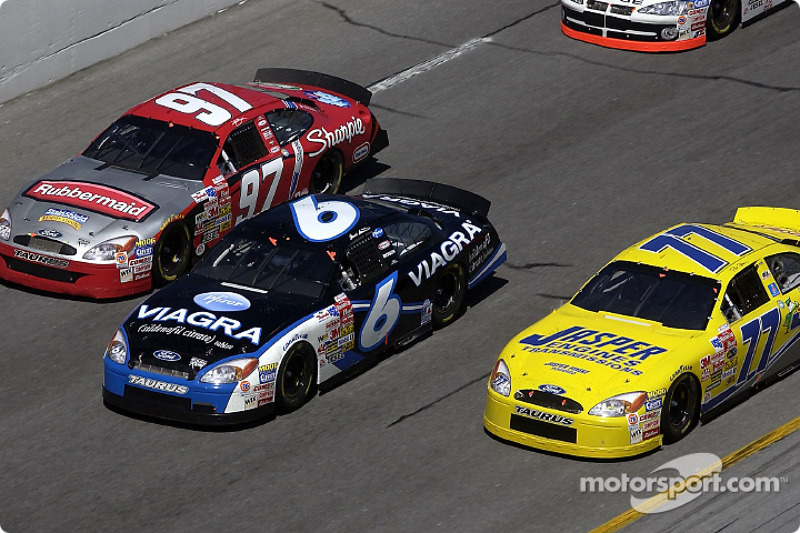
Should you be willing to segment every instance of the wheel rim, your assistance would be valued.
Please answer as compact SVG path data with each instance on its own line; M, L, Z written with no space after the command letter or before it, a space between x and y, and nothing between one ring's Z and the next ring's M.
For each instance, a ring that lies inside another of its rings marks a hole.
M691 407L691 391L687 380L683 380L677 384L669 400L669 423L675 429L680 431L690 423L693 415Z
M289 398L295 398L303 395L308 385L308 378L309 374L305 358L299 352L293 352L287 361L282 381L282 388L285 396Z
M456 296L460 293L462 283L459 269L454 268L445 271L439 279L438 287L434 305L438 313L442 315L448 315L456 304Z
M181 234L179 230L169 232L165 235L161 244L159 256L160 267L164 277L170 278L177 277L183 270L187 255L188 249L188 244Z
M735 0L712 0L709 9L709 22L715 32L719 34L727 32L733 23L735 16Z
M310 192L317 194L323 193L332 194L337 193L342 177L342 167L337 158L334 154L330 153L324 156L317 165L312 173L310 185Z

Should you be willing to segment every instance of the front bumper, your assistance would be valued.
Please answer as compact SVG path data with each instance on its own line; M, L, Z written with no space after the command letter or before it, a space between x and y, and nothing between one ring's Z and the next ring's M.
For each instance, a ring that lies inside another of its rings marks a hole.
M152 285L150 271L145 275L135 273L131 270L117 268L116 264L96 264L77 260L72 257L49 254L44 252L12 246L5 243L0 243L0 279L39 290L91 298L114 298L138 294L150 290ZM138 275L143 277L137 280Z
M660 17L637 15L633 6L592 0L586 0L586 5L564 0L561 5L562 11L561 29L564 34L575 39L610 48L648 52L675 52L700 47L706 43L705 18L704 12L689 16Z
M604 418L589 415L585 413L572 414L523 403L502 396L489 389L483 421L485 429L499 438L534 448L561 454L600 459L621 458L639 455L660 447L662 443L661 435L633 444L626 417ZM539 413L538 419L516 413L516 405ZM573 421L568 425L551 422L548 418L555 420L566 418Z
M274 412L274 402L271 401L258 407L230 412L225 412L231 398L235 394L236 384L215 386L135 369L131 370L125 365L119 365L104 358L104 367L103 400L109 405L128 412L169 421L198 425L218 426L239 424L267 418ZM137 386L132 382L139 381L130 377L146 379L150 387Z

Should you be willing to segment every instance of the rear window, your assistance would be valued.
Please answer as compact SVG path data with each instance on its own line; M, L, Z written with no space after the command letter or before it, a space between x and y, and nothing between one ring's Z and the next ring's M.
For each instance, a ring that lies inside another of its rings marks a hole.
M659 322L666 327L704 331L719 293L719 282L709 278L622 261L617 261L608 265L589 281L586 285L572 300L573 305L594 312L607 312Z

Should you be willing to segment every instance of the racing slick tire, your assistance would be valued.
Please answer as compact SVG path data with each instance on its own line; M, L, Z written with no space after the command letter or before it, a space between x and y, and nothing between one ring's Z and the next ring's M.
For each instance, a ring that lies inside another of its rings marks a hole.
M683 374L671 385L663 401L661 421L661 431L665 443L677 442L690 432L699 420L700 404L700 385L692 374Z
M709 40L717 40L730 33L735 29L738 24L741 8L741 0L711 0L707 13L707 36Z
M312 194L324 193L329 194L336 194L340 190L344 169L343 155L337 150L334 149L324 153L312 172L309 185L309 193Z
M308 400L315 380L316 358L311 347L301 342L291 347L284 357L280 365L276 381L276 391L275 401L278 414L285 414L300 408Z
M176 223L165 228L155 246L152 273L154 286L162 286L177 279L189 269L191 258L191 237L188 227L182 223Z
M453 263L440 272L436 282L436 293L432 307L432 321L434 328L439 329L453 321L459 316L463 309L466 292L466 276L463 266L458 263Z

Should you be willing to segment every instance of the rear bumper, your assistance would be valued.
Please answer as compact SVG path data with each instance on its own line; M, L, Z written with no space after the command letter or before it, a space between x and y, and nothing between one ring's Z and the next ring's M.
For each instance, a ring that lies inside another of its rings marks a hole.
M0 279L37 290L93 298L113 298L142 293L151 289L152 283L150 272L138 280L132 270L118 268L113 264L94 264L36 251L14 247L0 242Z

